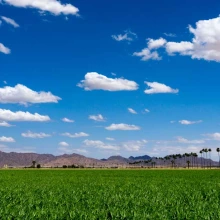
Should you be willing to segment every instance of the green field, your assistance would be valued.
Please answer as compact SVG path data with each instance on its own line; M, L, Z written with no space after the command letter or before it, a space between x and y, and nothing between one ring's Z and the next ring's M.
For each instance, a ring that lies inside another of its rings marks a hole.
M0 219L40 219L44 220L49 219L86 219L90 220L97 219L134 219L141 220L152 219L156 220L161 219L220 219L220 170L0 170Z

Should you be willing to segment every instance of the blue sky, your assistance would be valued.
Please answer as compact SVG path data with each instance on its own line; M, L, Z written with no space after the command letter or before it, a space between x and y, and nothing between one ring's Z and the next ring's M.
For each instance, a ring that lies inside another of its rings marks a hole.
M133 156L147 154L151 156L164 156L168 154L198 152L203 148L213 148L212 157L217 160L216 148L220 146L220 106L219 102L220 42L220 2L216 0L200 1L199 5L188 0L183 2L175 1L133 1L129 0L113 1L108 0L78 1L36 0L33 4L32 0L1 0L0 5L0 151L30 152L59 154L68 153L77 153L96 158L108 157L112 155Z

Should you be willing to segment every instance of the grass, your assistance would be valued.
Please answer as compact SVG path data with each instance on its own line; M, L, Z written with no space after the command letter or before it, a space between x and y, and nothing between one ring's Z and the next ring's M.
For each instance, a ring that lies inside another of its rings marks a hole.
M86 219L91 220L100 219L136 219L141 220L152 219L156 220L161 219L220 219L220 170L0 170L0 219L45 219Z

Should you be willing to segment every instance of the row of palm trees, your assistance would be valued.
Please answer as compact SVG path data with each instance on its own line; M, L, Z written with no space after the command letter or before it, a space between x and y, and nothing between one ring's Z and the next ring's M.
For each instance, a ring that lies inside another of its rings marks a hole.
M213 166L211 158L211 153L212 149L210 148L205 148L200 151L201 156L202 157L198 158L198 154L193 152L189 153L179 154L168 155L164 157L158 157L152 158L148 160L143 160L131 162L128 164L133 165L139 165L143 167L146 166L154 168L156 167L156 163L159 166L166 167L170 167L174 168L177 167L181 167L196 168L194 167L200 168L198 167L205 168L210 168ZM218 154L219 160L219 169L220 167L220 148L217 148L216 150Z

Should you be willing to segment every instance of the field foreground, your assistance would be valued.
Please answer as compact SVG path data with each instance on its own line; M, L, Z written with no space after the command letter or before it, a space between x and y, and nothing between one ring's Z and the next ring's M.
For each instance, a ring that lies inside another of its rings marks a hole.
M220 219L220 170L2 170L0 173L0 219L60 219L86 219L90 220L97 219L136 219L138 220L155 219Z

